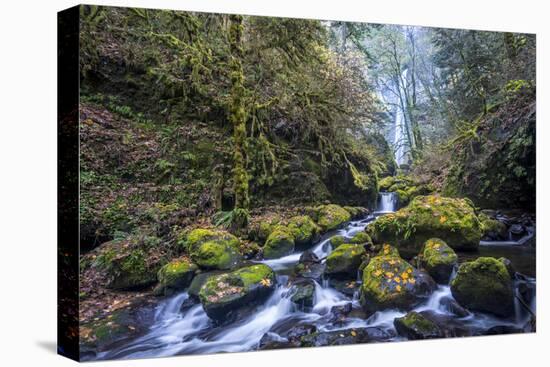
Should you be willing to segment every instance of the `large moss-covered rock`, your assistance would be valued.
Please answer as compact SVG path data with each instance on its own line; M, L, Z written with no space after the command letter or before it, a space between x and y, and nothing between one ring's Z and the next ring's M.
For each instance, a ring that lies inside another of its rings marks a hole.
M371 259L369 263L363 271L360 302L367 312L374 312L390 308L394 308L404 310L408 310L426 299L433 291L436 287L435 283L428 274L416 269L397 255L395 250L393 250L387 245L378 256Z
M263 254L265 259L271 259L278 258L289 255L294 251L295 247L295 238L293 232L287 227L280 225L275 228L271 233L265 243L263 250Z
M196 229L187 234L183 243L190 255L192 261L200 267L204 269L212 269L225 270L232 269L239 265L243 259L239 251L240 241L233 235L225 231L210 229L204 229Z
M160 269L157 276L159 282L155 290L156 294L168 296L173 294L178 291L187 288L190 284L198 268L195 264L193 264L187 257L182 257L171 261Z
M412 311L402 317L394 319L394 325L399 335L403 336L411 340L438 338L444 337L443 333L437 324L425 317L420 313Z
M437 283L447 284L455 266L457 266L458 258L455 252L443 241L437 238L433 238L426 241L425 245L420 257L420 261L422 266L432 277Z
M361 343L365 343L386 341L390 339L392 335L380 328L374 327L367 327L365 328L356 328L341 330L326 331L320 332L315 332L302 337L300 347L307 347L332 346L339 345L351 345Z
M367 227L367 232L375 243L391 243L396 245L402 254L408 257L417 254L427 240L433 237L442 238L452 249L473 250L478 248L482 230L480 223L469 200L443 197L433 195L431 196L418 196L405 208L401 209L395 213L389 214L379 217Z
M354 278L357 276L358 269L367 256L364 246L356 244L342 244L335 249L326 259L326 268L325 273L333 275L348 276Z
M469 309L492 313L501 316L510 316L514 311L514 307L512 281L509 273L505 265L497 259L489 257L480 257L474 261L461 264L459 268L456 276L451 283L451 291L453 296L460 304Z
M250 306L258 304L271 294L275 287L275 274L271 268L263 264L258 264L245 267L232 272L210 277L201 288L199 294L199 298L206 313L210 318L219 322L223 322L231 319L231 315L240 308L244 306Z
M318 239L319 235L320 229L314 221L308 216L304 215L305 216L296 216L289 219L288 224L288 229L293 233L294 239L296 245L308 245L314 242Z
M161 247L161 240L153 236L131 236L124 239L111 241L102 245L96 250L97 254L92 264L96 268L105 274L106 282L106 287L117 290L133 290L147 287L153 284L157 281L157 273L161 267L165 262L163 254L157 249Z
M320 206L317 209L317 223L323 231L329 231L335 229L339 227L343 224L351 219L351 215L345 209L338 205L332 204Z

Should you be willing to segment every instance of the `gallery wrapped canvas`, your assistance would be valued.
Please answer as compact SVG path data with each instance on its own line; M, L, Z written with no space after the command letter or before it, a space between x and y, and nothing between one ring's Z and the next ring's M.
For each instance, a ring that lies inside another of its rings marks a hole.
M531 332L536 331L535 128L536 124L535 35L529 34L179 11L81 5L59 13L58 49L59 227L58 352L70 358L89 361L327 346Z

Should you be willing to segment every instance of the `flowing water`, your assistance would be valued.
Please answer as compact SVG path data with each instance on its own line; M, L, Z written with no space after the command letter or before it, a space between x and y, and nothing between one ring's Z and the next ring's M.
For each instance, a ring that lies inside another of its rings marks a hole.
M395 331L393 320L407 313L391 309L378 312L367 318L355 317L348 317L343 321L334 322L333 307L350 304L355 309L360 309L357 292L352 296L348 296L329 286L327 281L315 282L314 304L308 312L301 311L291 301L292 292L288 282L288 275L299 260L301 253L296 253L279 259L260 261L274 269L277 274L277 287L271 296L250 315L227 325L217 326L207 316L198 302L188 307L189 295L185 292L161 302L156 308L153 324L145 335L119 342L116 347L96 355L94 359L127 359L176 355L247 351L256 349L262 337L267 333L272 340L287 341L276 331L288 324L291 328L307 324L315 325L318 331L340 330L365 327L377 327L387 332L388 340L402 340ZM480 313L468 313L458 318L448 306L453 299L449 285L439 285L437 290L425 302L414 309L417 312L428 311L454 331L449 335L481 335L494 327L505 328L521 328L528 321L529 315L524 306L516 302L516 313L513 318L503 319ZM370 216L362 220L350 222L345 228L326 235L312 247L313 252L320 258L326 257L332 250L330 238L336 235L341 235L349 238L366 227L375 217ZM494 249L498 249L498 256L506 256L514 263L523 264L519 270L523 270L525 257L534 259L533 253L515 246L481 246L479 254L459 254L462 260L480 256L490 256ZM535 278L528 276L520 276L515 281L515 291L518 295L521 289L528 290L531 294L528 306L536 313ZM390 195L382 194L379 203L378 214L395 210L395 203Z

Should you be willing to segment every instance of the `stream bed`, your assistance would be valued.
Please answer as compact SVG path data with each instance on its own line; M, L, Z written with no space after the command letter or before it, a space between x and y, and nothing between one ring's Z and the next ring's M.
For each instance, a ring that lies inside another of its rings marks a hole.
M101 360L106 359L127 359L192 354L203 354L223 352L238 352L262 349L289 347L288 341L292 334L311 327L318 332L343 332L364 328L370 332L369 342L406 340L397 334L393 322L395 318L404 316L406 312L389 309L377 312L368 317L360 310L358 290L345 294L329 285L327 280L315 281L313 306L306 311L297 307L290 299L293 294L289 281L289 275L298 262L302 251L279 259L260 261L273 269L277 275L277 287L270 297L261 305L254 308L251 312L231 323L217 326L208 318L199 301L192 301L187 291L163 300L153 310L152 324L145 333L137 337L133 336L118 342L110 349L87 359ZM427 312L445 324L447 336L471 336L522 332L531 318L526 305L536 314L535 248L529 246L483 243L477 252L458 253L460 262L471 260L480 256L507 257L520 274L514 281L515 292L528 299L524 306L516 299L514 317L504 319L488 314L472 312L458 316L452 309L453 299L449 285L440 285L427 301L412 310L419 312ZM333 250L329 239L336 235L350 237L363 230L375 217L378 213L360 220L349 222L344 228L327 234L310 248L319 258L324 258ZM380 205L380 212L391 212L391 208ZM392 205L386 197L383 205Z

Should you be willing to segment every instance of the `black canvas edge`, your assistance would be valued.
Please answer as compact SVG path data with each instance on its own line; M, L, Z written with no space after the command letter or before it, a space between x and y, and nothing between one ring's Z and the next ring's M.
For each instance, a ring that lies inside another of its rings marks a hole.
M57 74L57 111L58 115L57 132L58 141L57 146L57 203L58 207L57 220L58 248L57 303L57 353L76 361L80 361L79 342L79 161L79 19L80 4L57 13Z

